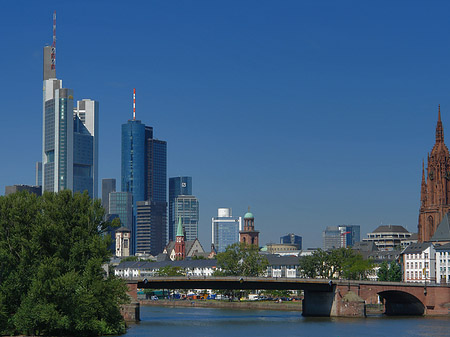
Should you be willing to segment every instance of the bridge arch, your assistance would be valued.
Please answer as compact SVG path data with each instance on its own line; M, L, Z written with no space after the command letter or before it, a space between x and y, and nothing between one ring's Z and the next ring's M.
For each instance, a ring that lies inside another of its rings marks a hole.
M425 307L421 300L420 300L415 296L410 293L404 291L394 290L390 290L386 291L382 291L377 293L383 300L385 304L385 315L424 315L425 311Z

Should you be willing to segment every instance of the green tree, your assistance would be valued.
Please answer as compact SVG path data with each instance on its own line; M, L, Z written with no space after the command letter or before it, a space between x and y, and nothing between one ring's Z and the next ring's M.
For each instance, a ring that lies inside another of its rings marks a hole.
M401 268L399 264L395 262L391 262L390 265L390 267L388 273L388 280L394 282L401 282L402 280L402 273Z
M108 248L111 241L110 235L102 235L110 224L103 222L103 210L98 201L92 201L87 193L73 195L69 190L58 193L45 193L41 198L24 192L0 197L0 334L51 335L69 335L88 336L124 333L124 323L119 310L119 304L127 302L126 287L123 281L112 276L106 278L102 266L111 257Z
M182 276L184 275L183 270L181 267L176 266L172 266L168 265L168 266L163 267L158 270L158 276Z
M259 248L256 246L243 243L234 243L236 244L229 245L224 252L217 254L217 266L218 268L213 275L220 276L261 276L266 272L268 264L267 258L259 254Z
M388 281L389 279L389 266L387 262L385 261L383 261L380 266L377 273L378 279L380 281Z

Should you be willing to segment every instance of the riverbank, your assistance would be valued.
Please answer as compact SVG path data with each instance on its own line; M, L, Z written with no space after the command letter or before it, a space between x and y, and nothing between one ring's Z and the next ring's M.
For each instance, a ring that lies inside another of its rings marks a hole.
M180 307L193 307L216 308L241 309L264 310L287 311L302 311L302 302L300 301L293 302L293 301L278 302L266 301L233 301L233 302L218 300L160 300L156 301L150 300L141 300L140 305L151 306Z
M282 302L264 301L235 301L231 302L227 301L211 300L160 300L156 301L150 300L141 300L140 305L151 306L178 307L192 307L215 308L238 309L249 310L262 310L285 311L302 311L302 301L286 301ZM383 305L366 305L366 315L381 315L384 311Z

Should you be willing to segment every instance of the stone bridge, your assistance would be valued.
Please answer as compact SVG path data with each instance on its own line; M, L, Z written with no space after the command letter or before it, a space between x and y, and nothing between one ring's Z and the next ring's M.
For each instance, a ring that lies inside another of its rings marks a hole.
M137 288L164 289L211 289L234 290L304 290L303 315L312 316L365 317L365 309L367 304L378 304L380 298L385 308L385 315L441 315L450 316L450 286L429 285L395 282L384 282L337 280L284 278L242 277L154 277L146 279L127 279L129 294L137 300Z

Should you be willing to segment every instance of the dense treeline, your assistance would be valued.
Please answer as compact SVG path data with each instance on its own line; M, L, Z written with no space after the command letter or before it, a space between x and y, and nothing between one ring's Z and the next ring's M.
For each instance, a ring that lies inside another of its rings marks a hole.
M124 323L119 310L119 305L127 301L126 287L122 281L113 277L106 278L101 265L108 261L110 254L108 248L111 238L102 234L108 224L103 222L103 210L98 201L93 202L86 193L73 195L69 190L58 193L45 193L41 198L25 192L0 197L0 335L47 335L58 336L67 335L88 336L110 334L118 334L124 332Z
M361 254L357 253L350 248L341 248L328 251L326 251L319 249L309 256L305 256L300 259L300 269L303 277L316 278L338 279L342 278L346 279L361 280L366 279L373 268L373 263L370 261L363 258Z

